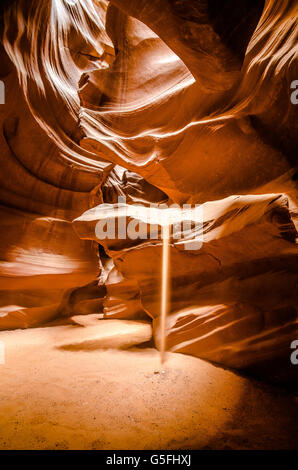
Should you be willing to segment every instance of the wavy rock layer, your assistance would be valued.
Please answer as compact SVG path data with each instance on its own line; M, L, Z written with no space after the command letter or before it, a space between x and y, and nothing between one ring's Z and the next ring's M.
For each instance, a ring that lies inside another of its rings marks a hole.
M63 156L57 147L36 122L29 109L19 85L16 73L5 52L1 50L1 62L8 66L2 70L2 79L5 84L5 105L0 106L1 139L0 238L1 261L0 266L0 329L25 328L42 324L67 312L67 300L73 291L96 280L99 274L98 249L95 244L79 240L72 229L71 220L83 211L102 201L100 185L111 165L107 162L95 163L93 169L79 164L70 164ZM77 294L76 303L85 301L79 305L78 310L95 312L99 310L104 292L97 287L91 292L89 288L79 299Z
M153 319L155 340L159 342L160 269L161 241L121 238L102 241L94 236L99 214L91 209L105 202L114 210L119 197L126 197L126 204L175 203L203 204L203 226L187 232L187 241L171 240L171 308L167 328L168 348L240 368L254 368L275 360L288 364L289 345L297 336L296 288L297 280L296 212L297 192L293 177L296 163L297 108L290 99L292 81L297 79L297 6L295 0L229 0L224 4L217 0L110 0L68 2L64 0L18 0L4 10L1 27L4 48L0 49L1 79L5 84L5 104L0 107L1 144L0 207L0 274L1 280L0 329L36 326L63 315L98 312L102 307L106 318L137 318L149 314ZM203 246L194 250L185 250L185 244L194 242L203 238Z
M167 321L167 344L169 349L194 355L238 368L244 368L273 357L288 357L289 344L297 331L297 263L298 251L295 242L296 230L289 213L287 197L280 195L263 195L259 196L237 196L203 205L203 224L186 235L186 240L175 241L175 232L170 247L170 314ZM161 282L161 240L139 239L133 247L127 240L96 239L96 224L104 218L111 222L117 215L117 211L124 210L117 205L92 209L74 221L75 230L82 239L90 238L102 243L114 261L115 267L109 276L108 283L120 297L122 306L134 314L136 306L145 310L153 319L155 340L159 343L160 286ZM138 225L142 222L132 216L126 218L127 227L134 220ZM202 241L202 247L195 249L189 249L194 241ZM115 275L115 268L124 276L126 282ZM134 290L135 304L127 300L129 294L131 298Z

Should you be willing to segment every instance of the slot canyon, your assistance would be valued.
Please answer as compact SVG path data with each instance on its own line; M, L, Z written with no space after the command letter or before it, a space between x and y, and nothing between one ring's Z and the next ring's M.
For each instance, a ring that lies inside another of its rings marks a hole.
M0 449L64 450L151 449L298 449L298 284L297 214L298 8L296 0L8 0L1 3L0 81L3 85L0 109L0 181Z

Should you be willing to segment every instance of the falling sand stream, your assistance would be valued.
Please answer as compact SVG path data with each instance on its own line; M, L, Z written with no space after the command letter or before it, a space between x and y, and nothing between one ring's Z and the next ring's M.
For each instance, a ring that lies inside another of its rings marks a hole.
M95 230L97 240L104 240L107 234L103 227L114 219L122 220L121 224L118 222L118 234L120 239L127 238L136 239L135 235L135 226L130 233L130 223L126 226L124 221L128 218L146 225L140 229L145 235L144 239L147 239L148 231L148 226L150 226L150 238L157 240L160 232L162 240L161 286L160 313L160 337L159 346L162 365L165 361L166 343L166 321L169 307L170 287L170 238L176 239L184 244L184 249L198 249L201 244L200 233L200 229L202 222L202 205L195 205L194 209L189 203L182 207L177 204L173 204L170 207L165 204L161 204L148 207L134 204L126 204L124 197L120 197L118 204L104 205L99 205L97 208L91 209L89 215L84 214L83 218L89 217L93 219L96 211L96 220L98 220ZM111 239L115 237L114 228L111 232ZM190 224L195 222L195 228ZM192 248L187 246L192 243ZM84 234L80 236L84 239ZM80 221L79 217L76 222Z
M166 319L168 311L169 297L169 249L170 229L170 225L164 225L162 228L162 267L161 300L161 306L160 310L161 318L161 340L160 344L161 362L163 364L165 359L166 343Z

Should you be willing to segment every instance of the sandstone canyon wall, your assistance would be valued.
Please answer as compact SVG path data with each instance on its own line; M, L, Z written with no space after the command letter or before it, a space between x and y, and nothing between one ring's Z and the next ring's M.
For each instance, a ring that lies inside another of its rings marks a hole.
M68 2L64 0L33 1L15 0L2 14L1 80L5 83L6 103L0 107L1 137L1 274L0 329L33 327L62 316L103 311L106 318L152 318L156 346L159 342L161 240L148 238L101 240L96 237L96 223L104 217L114 219L120 195L129 204L202 204L203 222L199 228L190 229L183 241L170 240L171 295L170 312L167 323L167 345L171 350L190 354L240 369L256 370L274 362L288 371L290 342L297 338L297 192L296 183L297 107L291 101L291 83L298 78L297 61L297 6L294 0L238 1L192 0L113 0ZM184 246L198 238L203 241L200 248L188 251Z

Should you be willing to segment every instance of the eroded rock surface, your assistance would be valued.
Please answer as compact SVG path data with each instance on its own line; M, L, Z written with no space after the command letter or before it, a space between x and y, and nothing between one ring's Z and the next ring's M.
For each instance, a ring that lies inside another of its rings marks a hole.
M287 197L281 195L261 195L257 196L236 196L202 205L202 220L200 225L184 233L185 238L176 240L175 226L172 236L169 262L170 278L170 314L167 321L167 344L169 349L202 357L237 368L243 368L275 356L287 358L290 343L297 331L297 261L296 230L289 213ZM103 244L107 253L113 258L115 266L109 276L115 292L118 280L120 303L130 310L132 301L127 301L127 294L135 285L135 301L152 317L157 345L160 338L159 324L161 279L161 239L149 239L146 232L140 231L137 225L141 226L142 221L131 215L126 218L127 232L132 221L136 221L136 233L140 234L133 247L128 239L102 240L96 237L96 224L106 218L108 224L114 217L120 219L123 212L123 206L111 205L92 209L74 221L75 228L81 238L86 239L91 238ZM125 277L126 283L114 274L116 269ZM197 249L195 243L199 241Z
M159 328L161 239L117 238L100 241L94 232L99 216L91 209L105 202L113 209L122 197L126 204L203 204L203 227L188 232L186 241L171 240L171 305L167 328L167 342L170 349L204 358L241 369L263 365L275 359L288 364L289 344L297 337L297 251L295 226L297 219L297 190L294 179L296 163L297 108L290 99L292 82L297 79L297 6L295 0L235 1L202 0L195 2L188 0L111 0L67 2L63 0L32 1L16 0L11 7L4 8L2 18L1 80L5 83L5 104L0 107L1 142L0 271L1 280L0 329L22 328L36 326L58 317L94 313L102 309L106 318L134 319L152 316L155 339L158 345ZM202 247L185 251L185 243L191 243L199 237L203 239Z

